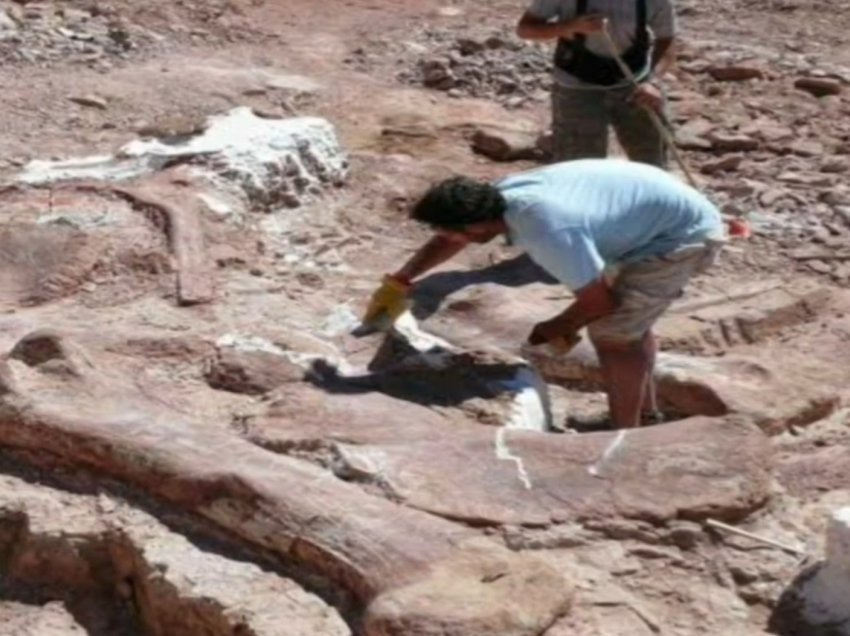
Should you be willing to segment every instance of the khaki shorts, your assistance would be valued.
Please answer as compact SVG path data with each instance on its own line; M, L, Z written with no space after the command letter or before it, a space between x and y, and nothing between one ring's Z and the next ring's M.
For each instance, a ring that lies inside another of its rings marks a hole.
M683 246L667 254L620 266L610 277L613 292L618 302L618 307L613 313L590 324L588 330L591 340L598 342L630 342L640 340L674 301L682 296L684 288L692 277L708 269L715 261L723 245L722 241L709 241L705 243Z

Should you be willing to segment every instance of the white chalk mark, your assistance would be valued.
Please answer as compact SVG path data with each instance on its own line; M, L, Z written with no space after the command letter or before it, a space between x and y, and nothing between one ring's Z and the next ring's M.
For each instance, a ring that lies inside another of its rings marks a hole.
M595 463L587 468L588 473L593 476L598 477L600 469L604 464L622 444L626 435L626 429L621 429L618 433L613 441L611 442L602 455Z
M527 490L532 490L532 484L522 458L512 454L507 445L504 435L507 429L502 427L496 428L495 439L495 449L497 459L511 461L516 464L517 477Z

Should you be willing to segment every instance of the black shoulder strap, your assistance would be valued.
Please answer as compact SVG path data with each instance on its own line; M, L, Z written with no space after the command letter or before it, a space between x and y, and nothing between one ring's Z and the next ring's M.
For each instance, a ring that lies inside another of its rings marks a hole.
M637 0L637 24L638 32L641 33L646 30L647 24L647 0Z

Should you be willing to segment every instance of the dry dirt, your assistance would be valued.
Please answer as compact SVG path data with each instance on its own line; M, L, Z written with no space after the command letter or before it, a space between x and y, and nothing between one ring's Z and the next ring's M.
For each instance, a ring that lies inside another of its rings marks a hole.
M425 330L445 340L447 348L423 357L405 338L349 335L373 287L426 236L403 218L405 207L426 184L453 173L495 177L545 160L549 48L521 44L510 31L522 8L518 2L340 0L0 1L0 81L5 105L0 158L0 634L33 635L502 635L545 636L847 635L850 627L802 625L792 592L823 556L823 535L828 513L850 502L850 184L850 4L793 0L679 1L683 40L667 84L679 145L710 196L726 210L748 214L756 235L731 247L719 267L696 283L661 323L660 395L673 422L634 431L560 434L530 430L523 388L546 379L556 423L604 408L594 353L584 344L568 357L518 358L518 347L535 322L559 310L569 295L501 244L475 248L417 286L415 313ZM301 182L281 167L262 189L214 155L185 156L119 182L80 177L59 183L26 183L28 162L112 154L129 141L160 138L167 149L197 140L210 118L240 107L252 108L260 123L313 115L331 121L348 160L329 172L309 151L298 150L318 176ZM710 529L709 518L727 522L798 549L798 555Z

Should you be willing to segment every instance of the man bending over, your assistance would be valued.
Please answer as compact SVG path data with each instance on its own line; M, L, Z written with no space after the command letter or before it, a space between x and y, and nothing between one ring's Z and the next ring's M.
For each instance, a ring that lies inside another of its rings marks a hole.
M535 325L528 339L532 345L561 340L577 342L579 330L586 327L600 361L614 427L622 428L639 426L642 414L657 412L652 378L657 348L651 327L683 290L690 278L712 264L725 238L720 213L704 196L662 170L645 164L614 160L589 159L561 163L510 176L491 185L462 177L449 179L428 190L412 210L411 217L432 227L436 234L375 292L363 322L370 322L383 312L395 318L405 309L405 298L416 278L460 252L469 242L484 243L503 233L536 262L575 293L575 300L561 313Z

